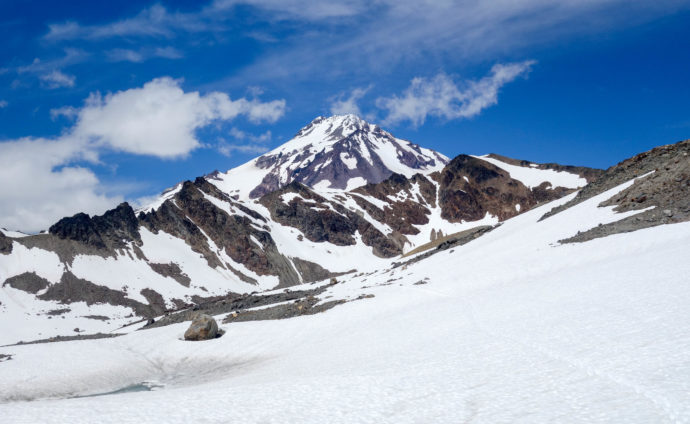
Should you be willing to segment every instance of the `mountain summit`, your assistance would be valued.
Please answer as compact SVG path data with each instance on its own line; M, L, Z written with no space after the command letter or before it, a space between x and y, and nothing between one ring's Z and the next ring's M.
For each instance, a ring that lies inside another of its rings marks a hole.
M376 125L371 124L352 114L327 117L318 117L298 132L295 137L277 148L239 167L222 174L215 174L215 183L226 192L238 194L241 198L258 198L294 181L319 189L333 189L350 190L371 183L379 183L395 173L410 177L417 173L427 174L442 169L449 160L446 156L408 141L396 138Z

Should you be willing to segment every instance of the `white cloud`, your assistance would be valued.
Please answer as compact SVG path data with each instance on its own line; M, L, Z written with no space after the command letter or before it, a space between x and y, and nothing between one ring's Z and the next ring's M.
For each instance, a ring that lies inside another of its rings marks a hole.
M383 97L377 99L376 106L387 111L384 123L393 124L408 120L415 126L423 124L428 116L433 116L446 119L470 118L476 116L484 109L496 104L498 100L498 92L501 87L519 77L528 73L535 61L524 61L516 63L494 65L489 75L479 80L473 81L465 81L458 86L450 77L444 74L439 74L432 79L420 78L414 78L409 86L400 96L396 95L387 98Z
M102 212L122 200L121 196L110 197L103 193L102 188L95 174L87 168L66 165L77 159L91 160L95 159L94 154L84 144L73 138L63 138L55 140L27 138L0 143L0 181L12 182L0 185L0 208L1 226L12 229L34 232L44 229L62 217L81 211L92 214Z
M255 123L258 123L264 121L271 123L275 122L285 114L286 106L285 100L276 100L268 102L262 102L256 99L247 100L243 99L238 100L244 111L247 115L249 120Z
M32 232L47 228L59 218L82 211L92 214L102 212L122 200L123 196L110 194L91 169L84 164L100 164L100 154L108 149L163 158L182 157L201 145L195 134L196 130L217 121L228 121L243 115L250 120L271 122L281 116L285 106L284 100L263 103L256 99L249 100L242 98L232 101L226 93L214 92L205 95L183 91L178 80L159 77L140 87L106 95L92 94L81 109L67 107L51 110L52 117L76 117L76 122L55 139L25 138L0 142L0 180L13 183L0 185L0 226ZM268 132L259 136L245 135L246 139L257 144L271 138ZM229 145L223 151L256 151L258 147Z
M364 88L354 88L347 97L343 93L332 100L330 110L331 114L354 114L362 117L362 113L358 104L359 100L371 89L371 86Z
M75 76L66 74L58 70L54 70L50 72L45 74L39 75L39 78L44 86L50 89L62 88L63 87L73 87L75 84Z
M229 121L243 114L252 122L274 122L284 114L285 100L277 100L264 103L256 99L248 100L244 98L232 101L226 93L217 92L201 95L197 92L184 92L179 85L179 81L167 77L153 80L140 88L131 89L104 96L97 94L92 95L80 111L74 133L78 137L91 139L95 143L130 153L149 155L165 158L172 158L184 156L201 145L194 132L216 120Z
M8 102L5 100L0 100L0 109L4 108L8 106Z

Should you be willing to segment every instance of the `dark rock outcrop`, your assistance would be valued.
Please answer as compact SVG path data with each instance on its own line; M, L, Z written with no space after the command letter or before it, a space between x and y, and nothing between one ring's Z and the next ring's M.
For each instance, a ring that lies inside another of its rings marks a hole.
M618 185L638 177L631 186L599 204L600 207L614 207L615 212L643 211L618 221L598 226L560 241L564 243L581 242L618 233L629 232L658 225L690 221L690 139L673 145L662 146L628 159L609 169L594 183L584 189L570 202L549 212L544 219Z
M105 286L101 286L77 277L68 270L63 274L59 283L50 285L45 292L37 297L42 300L53 300L65 304L83 301L87 303L87 305L105 303L116 306L124 306L132 308L137 315L149 317L156 316L162 314L165 309L157 305L147 305L129 298L123 292L111 289Z
M414 225L423 225L429 222L428 216L429 212L428 206L436 207L436 186L428 179L420 174L416 174L409 179L399 174L392 174L389 178L377 184L368 184L353 191L353 193L364 194L390 204L382 210L358 196L353 197L358 205L374 218L388 225L395 231L401 234L410 235L420 233ZM400 193L404 193L404 197L396 201L390 200L396 198ZM413 186L417 187L420 193L413 196Z
M372 248L374 254L383 257L392 257L398 255L402 252L401 247L356 213L347 209L341 205L329 201L301 183L294 182L261 198L260 202L270 211L272 219L281 224L299 229L309 241L318 242L326 241L339 246L355 245L355 233L359 232L364 243ZM282 200L283 196L290 193L299 195L286 203Z
M7 237L0 230L0 254L6 254L6 255L11 253L13 249L13 244L11 239Z
M7 286L30 293L35 294L51 285L49 281L39 276L34 272L26 272L6 279L2 285Z
M71 217L62 219L49 228L49 233L55 235L60 238L74 240L98 249L107 249L111 250L125 248L127 242L141 243L140 235L138 229L139 225L133 210L128 203L122 203L116 208L108 211L100 216L90 217L82 212Z
M222 262L217 253L211 247L205 235L209 237L216 246L221 249L234 261L243 265L258 275L274 275L279 278L280 286L289 286L305 281L314 281L321 272L313 275L309 273L298 275L290 260L280 252L269 232L263 228L266 222L264 217L243 205L219 190L204 178L198 178L193 182L184 182L180 191L171 200L167 200L158 210L139 216L141 223L151 231L156 233L161 230L184 240L194 251L203 255L211 267L219 267L229 269L245 282L254 281L249 277L243 274L229 264ZM227 209L219 207L213 198L223 202ZM316 270L323 267L303 267L303 271Z
M578 192L577 196L570 201L553 209L544 215L541 219L545 219L584 201L635 178L654 171L670 175L668 171L674 168L672 180L674 184L670 184L668 188L675 190L685 185L687 181L687 171L682 171L690 159L690 139L673 144L661 146L639 154L623 161L609 168L598 178ZM635 198L637 203L645 203L647 196L630 197L629 195L625 198L631 199Z
M520 182L511 178L508 172L490 163L468 155L460 155L455 158L438 174L431 175L440 184L439 195L439 200L442 210L442 217L452 222L481 220L487 213L498 217L501 221L512 217L523 211L530 209L537 204L536 197L530 189ZM520 211L515 207L520 204Z
M162 263L149 263L149 265L154 271L163 276L172 278L173 279L182 285L186 287L190 287L191 280L187 274L183 273L179 266L175 263L170 263L166 264Z

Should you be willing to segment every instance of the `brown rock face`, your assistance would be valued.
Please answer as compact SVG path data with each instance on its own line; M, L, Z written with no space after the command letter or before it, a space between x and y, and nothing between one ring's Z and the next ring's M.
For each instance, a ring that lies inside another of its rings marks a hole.
M260 203L270 210L272 219L281 224L299 229L309 241L318 242L327 241L335 245L346 246L355 244L355 233L359 232L365 245L372 247L374 254L384 257L392 257L401 253L402 249L361 216L337 203L329 201L301 183L294 182L261 198ZM286 203L280 198L289 193L300 195Z
M10 254L12 251L12 240L7 237L1 232L0 233L0 254Z
M194 319L184 335L185 340L192 341L202 341L216 338L218 335L218 327L214 318L208 315L202 314L198 314Z
M140 215L140 222L152 232L163 231L184 240L194 251L204 255L210 267L219 267L229 269L244 281L249 282L253 280L220 259L208 243L205 234L234 261L242 264L258 275L277 275L281 286L286 286L313 281L328 271L321 267L301 265L299 269L306 273L298 275L289 259L279 251L271 235L266 229L266 219L222 192L203 178L197 178L193 183L188 181L183 184L182 188L172 199L167 201L156 211ZM220 208L213 198L223 202L226 208ZM165 271L160 266L154 265L160 271ZM314 270L313 274L308 270Z
M416 174L409 179L399 174L393 174L387 179L377 184L368 184L355 190L354 193L367 195L390 204L382 210L360 197L354 197L358 205L379 221L387 224L395 231L401 234L416 234L420 231L413 225L423 225L429 222L427 215L430 213L428 206L436 207L436 186L429 180L420 174ZM413 186L417 188L418 193L413 194ZM395 201L390 199L397 199L402 192L402 197Z
M439 199L442 209L442 217L452 222L467 221L473 221L481 219L488 213L497 217L502 221L532 208L540 202L555 199L570 191L562 188L554 190L547 189L545 184L532 190L520 182L511 178L508 172L492 164L477 158L465 155L460 155L454 159L439 173L432 176L440 184ZM515 207L520 204L520 211Z

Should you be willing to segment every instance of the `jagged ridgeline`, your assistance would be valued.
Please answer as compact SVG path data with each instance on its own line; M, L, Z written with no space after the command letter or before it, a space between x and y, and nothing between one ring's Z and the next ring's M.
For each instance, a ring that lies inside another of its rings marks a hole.
M492 226L543 203L561 197L596 179L603 171L588 168L534 163L493 155L477 157L462 154L451 160L440 153L394 137L379 127L351 115L315 119L287 143L239 167L180 183L163 193L155 202L135 210L126 202L100 216L91 217L82 213L60 220L45 233L26 237L16 233L0 233L0 264L2 287L33 299L28 305L30 320L93 316L110 318L125 317L132 314L147 317L229 293L248 293L322 280L353 271L362 272L389 265L392 258L432 248L438 243L472 228ZM15 306L3 303L4 313Z

